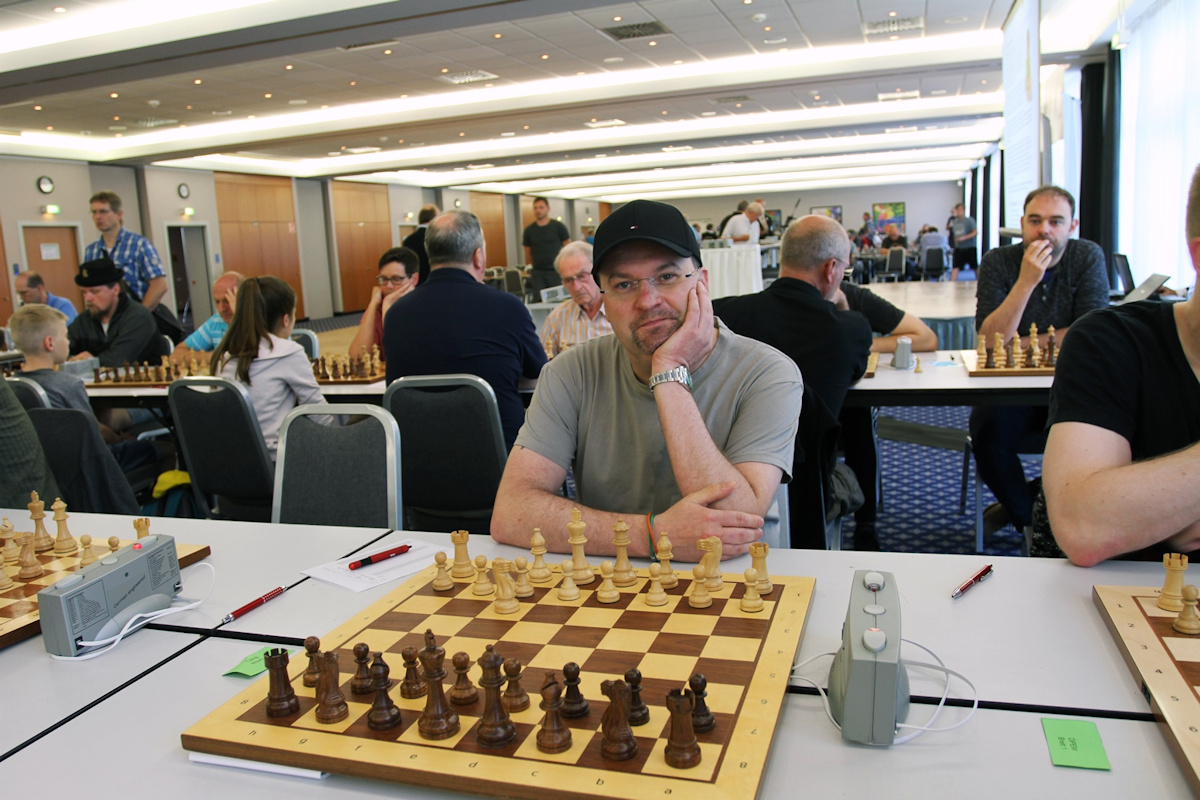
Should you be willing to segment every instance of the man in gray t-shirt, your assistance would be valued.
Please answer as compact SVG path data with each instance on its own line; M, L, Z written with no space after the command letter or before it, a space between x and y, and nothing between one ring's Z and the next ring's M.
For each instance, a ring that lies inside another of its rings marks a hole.
M978 269L978 240L976 223L974 219L966 215L964 205L960 203L955 206L954 215L950 221L948 228L953 235L954 246L951 276L951 281L956 281L959 270L968 268L973 269Z
M701 556L695 541L712 535L722 539L724 556L741 554L762 535L763 518L782 480L789 480L803 386L796 364L772 348L731 332L715 319L695 234L676 208L642 199L619 208L596 230L594 271L614 333L571 348L547 364L505 470L492 517L492 537L505 543L527 546L534 527L540 528L551 552L566 552L571 509L578 506L588 527L588 553L612 554L612 526L621 518L630 528L629 556L645 557L661 533L669 533L677 559L695 561ZM574 468L579 504L557 495L569 468Z

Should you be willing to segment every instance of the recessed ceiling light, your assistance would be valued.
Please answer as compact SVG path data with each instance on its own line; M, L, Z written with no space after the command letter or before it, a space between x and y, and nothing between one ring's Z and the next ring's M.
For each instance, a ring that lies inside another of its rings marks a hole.
M980 82L984 85L986 85L987 84L987 80L985 79Z
M509 131L507 132L503 132L499 135L502 137L510 137L515 136L515 132Z
M289 64L285 66L285 70L291 70L293 69L293 65Z
M38 111L40 111L44 108L40 105L35 105L34 107L33 105L33 110Z
M305 99L293 99L288 101L288 105L298 106L305 105L309 102Z
M450 69L446 68L442 68L441 71L444 74L448 73Z
M194 79L193 83L195 84L193 85L201 85L203 80L199 79Z
M622 16L615 16L612 18L614 22L618 22L622 20Z
M110 98L115 99L119 97L118 93L116 92L111 92L109 96Z
M497 33L493 35L495 39L500 39L502 38L502 34L501 33Z
M549 59L549 55L547 54L543 54L540 56L541 60L547 60Z
M813 97L813 99L819 101L821 98L819 94L814 94Z
M890 11L889 13L889 17L895 17L897 16L897 12L895 11Z
M769 32L772 30L772 26L765 26L764 29L765 32Z
M660 113L663 115L667 115L668 113L668 111L666 110L664 110Z
M889 36L889 40L898 40L899 36L894 34Z
M706 111L701 113L702 118L703 117L710 117L715 116L717 112L713 111Z
M624 61L623 57L608 57L603 59L603 63L607 63L611 64L620 63Z
M114 121L118 121L120 120L120 116L118 115L114 115L113 118Z
M265 99L271 99L273 95L271 94L273 93L265 93L264 96Z
M680 65L684 62L681 60L675 60L673 63L676 65Z
M328 109L329 107L330 106L326 104L319 107L322 109Z
M748 5L752 4L753 0L743 0L743 4Z
M57 6L53 9L54 13L64 13L66 12L66 8L61 6Z
M46 130L48 131L52 131L54 130L53 126L46 126Z
M653 41L648 42L648 46L652 47L657 46L657 41L651 40Z
M485 83L483 88L493 88L495 84L491 83Z
M465 137L465 132L461 132L457 135L460 137Z
M580 71L576 73L578 77L579 76L582 76L586 75L586 72L584 71Z
M737 108L741 108L742 106L741 102L734 105Z
M256 117L257 116L252 114L247 116L248 119L255 119Z
M357 81L352 81L348 84L351 86L355 86L357 85Z
M383 51L384 56L385 55L391 55L393 51L391 49L387 49Z
M524 125L523 128L525 130L529 130L530 128L530 126L528 125Z

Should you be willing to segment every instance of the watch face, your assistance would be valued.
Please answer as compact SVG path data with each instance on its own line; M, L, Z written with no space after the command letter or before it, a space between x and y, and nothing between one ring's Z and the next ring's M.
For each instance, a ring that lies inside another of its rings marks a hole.
M177 186L177 191L180 197L186 199L190 194L190 189L186 183L182 183Z
M42 193L47 194L51 193L54 188L53 180L47 176L38 177L37 183L37 187Z

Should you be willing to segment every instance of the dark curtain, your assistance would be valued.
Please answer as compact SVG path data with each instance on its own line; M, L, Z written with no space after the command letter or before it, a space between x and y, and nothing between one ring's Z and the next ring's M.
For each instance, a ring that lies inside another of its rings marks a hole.
M984 243L980 253L980 257L987 252L988 248L986 243L991 241L991 183L992 179L991 166L993 156L989 155L985 159L985 163L981 170L983 179L981 196L982 200L982 210L979 218L979 240Z
M1118 170L1120 108L1120 51L1109 48L1106 63L1086 65L1082 70L1081 95L1082 130L1081 167L1079 207L1079 237L1097 242L1104 251L1108 264L1110 286L1117 288L1119 284L1111 256L1115 246L1118 217L1119 176Z

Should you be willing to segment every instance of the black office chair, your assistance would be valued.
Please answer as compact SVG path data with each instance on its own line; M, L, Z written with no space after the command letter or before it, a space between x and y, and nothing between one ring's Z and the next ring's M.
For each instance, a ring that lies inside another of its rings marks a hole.
M406 527L413 530L444 531L467 530L473 533L489 534L493 504L507 456L496 397L488 382L469 373L403 377L393 382L385 392L383 404L399 424L403 445L402 449Z
M306 329L294 329L290 339L301 344L310 360L318 358L320 353L319 341L317 335L312 330Z
M53 408L48 395L43 387L35 381L29 378L21 376L9 376L7 380L22 407L28 410L38 408Z
M141 511L134 493L152 485L158 474L157 464L140 468L128 474L124 473L101 436L95 418L87 412L76 409L33 408L27 412L45 452L47 461L63 493L63 499L73 511L82 512L136 515Z
M924 264L918 267L918 273L923 280L940 280L946 273L945 251L938 247L926 249Z
M265 522L270 521L274 484L274 467L270 459L256 415L245 387L229 379L197 376L181 378L172 382L168 390L168 399L186 466L198 507L207 518Z
M315 404L296 407L281 425L271 522L399 529L401 504L400 430L390 414L377 406L361 404ZM361 421L345 426L326 426L310 418L316 415L340 415L362 416Z

